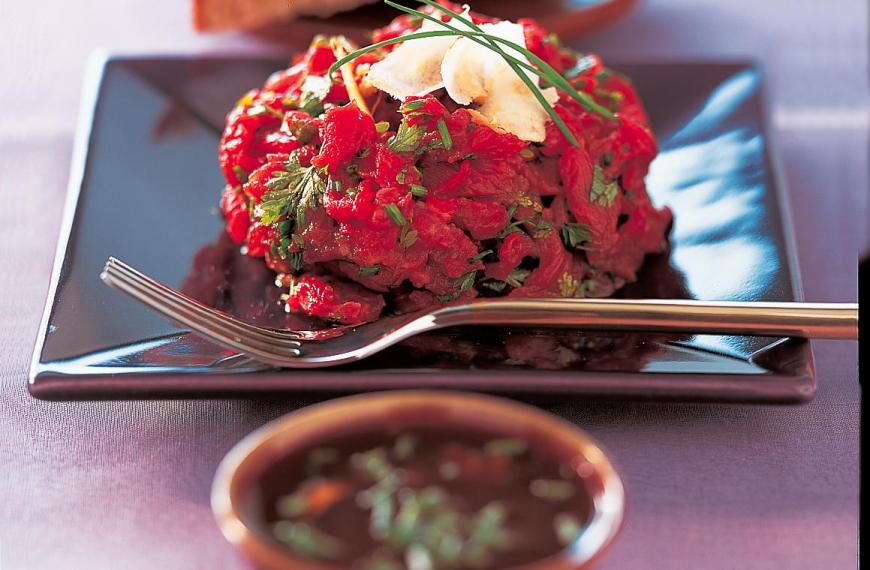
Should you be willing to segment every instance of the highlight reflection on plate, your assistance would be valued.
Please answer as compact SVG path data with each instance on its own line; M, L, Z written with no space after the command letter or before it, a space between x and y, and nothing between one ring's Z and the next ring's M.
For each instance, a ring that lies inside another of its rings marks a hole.
M663 397L798 401L812 397L815 387L807 342L710 335L687 337L640 334L489 328L447 330L416 338L357 365L317 371L276 371L208 343L100 284L98 276L105 260L113 254L173 287L182 287L207 302L263 325L294 326L278 304L271 273L257 260L245 258L223 236L215 208L222 182L215 154L225 112L241 92L284 64L278 60L180 59L114 59L94 64L94 108L86 107L71 183L72 198L31 374L30 392L44 398L119 397L286 390L363 390L396 387L460 387L493 391L562 392ZM661 148L647 181L654 202L670 206L674 213L671 256L649 257L638 282L624 289L624 296L639 297L790 301L801 298L793 273L793 254L783 226L762 117L760 72L744 64L638 64L613 66L631 77L645 102Z

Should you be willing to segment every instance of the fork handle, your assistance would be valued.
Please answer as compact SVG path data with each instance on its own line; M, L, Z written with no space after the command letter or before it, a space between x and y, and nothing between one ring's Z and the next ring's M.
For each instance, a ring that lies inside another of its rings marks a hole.
M433 314L438 327L458 325L534 325L550 327L566 326L593 329L726 334L854 340L858 338L858 304L745 302L677 300L567 299L512 299L508 300L482 300L465 305L448 307Z

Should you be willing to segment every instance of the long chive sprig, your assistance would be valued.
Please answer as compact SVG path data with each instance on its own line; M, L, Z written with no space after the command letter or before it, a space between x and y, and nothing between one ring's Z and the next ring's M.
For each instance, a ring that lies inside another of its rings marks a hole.
M399 10L418 17L429 20L445 28L445 30L436 30L425 32L415 32L373 44L355 51L340 59L330 67L330 73L356 58L386 46L411 40L435 37L454 36L465 37L499 54L530 90L569 142L575 146L580 146L573 134L555 110L544 97L540 89L521 69L527 69L551 85L564 92L588 111L596 113L612 120L618 120L610 111L595 102L588 94L577 91L566 79L548 64L528 49L513 42L488 34L470 20L455 12L430 0L420 1L450 16L470 27L474 31L462 30L426 13L400 5L390 0L385 0L386 4ZM524 55L538 66L538 68L509 54L497 44L502 44Z
M468 37L473 41L493 49L509 62L513 62L537 75L551 85L564 92L577 102L588 111L599 114L611 120L618 120L608 109L596 103L591 96L576 89L557 71L545 61L525 47L514 42L486 33L471 20L431 0L419 0L454 18L470 27L486 41L488 45L474 37ZM462 31L440 20L417 10L409 9L390 0L385 0L386 3L403 11L411 10L422 17L438 23L462 34ZM501 43L521 53L538 67L533 66L510 55L496 45Z
M418 10L407 8L389 0L385 0L385 3L395 8L426 18L452 30L463 37L467 37L502 56L506 62L528 88L539 103L545 110L572 146L579 147L579 142L552 106L546 99L541 90L522 70L513 60L514 58L508 56L491 38L495 36L484 33L482 29L470 20L465 18L449 9L431 1L420 0L438 9L470 27L478 34L484 34L480 37L485 41L479 40L466 32L443 22L438 18L433 18Z

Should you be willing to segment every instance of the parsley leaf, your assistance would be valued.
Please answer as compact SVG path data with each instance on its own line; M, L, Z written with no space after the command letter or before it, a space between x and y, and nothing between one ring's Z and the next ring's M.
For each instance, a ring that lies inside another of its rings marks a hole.
M469 263L474 263L483 259L494 252L490 248L481 252L474 256L469 258Z
M320 115L324 112L324 106L320 97L313 93L310 93L305 96L300 105L299 110L307 113L313 117L316 117Z
M591 229L587 225L579 223L568 222L563 225L561 232L562 241L568 249L586 249L582 244L585 242L591 241L592 237Z
M264 185L270 190L263 196L261 203L254 208L254 213L260 223L267 225L271 225L277 222L284 216L295 222L297 226L304 226L307 209L316 207L326 188L326 184L315 167L301 167L297 156L292 156L284 166L284 170L274 172L271 179ZM288 227L288 233L293 229Z
M381 265L375 265L370 267L360 266L359 269L359 276L374 276L378 275L381 269Z
M454 285L458 288L457 296L462 293L470 289L474 285L476 274L478 270L474 269L462 275L461 277L454 281Z
M528 278L531 273L531 270L517 268L510 273L505 280L506 283L512 287L517 288L521 287L526 279Z
M612 206L616 198L618 191L618 184L615 180L609 183L605 183L605 177L602 168L597 165L594 168L592 186L590 192L590 200L594 203L606 207Z
M387 144L390 149L396 152L415 152L419 146L423 135L423 130L419 125L409 126L403 121L400 125L398 130L394 136L390 138Z

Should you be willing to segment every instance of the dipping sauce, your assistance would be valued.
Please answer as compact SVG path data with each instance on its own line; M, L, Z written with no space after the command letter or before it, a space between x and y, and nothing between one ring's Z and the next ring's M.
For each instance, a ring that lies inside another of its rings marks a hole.
M345 428L266 467L251 488L246 509L250 528L298 557L358 570L493 570L531 563L558 553L574 540L592 516L590 493L581 478L582 468L572 450L555 448L552 442L497 433L482 426L475 429L417 418L413 422Z

